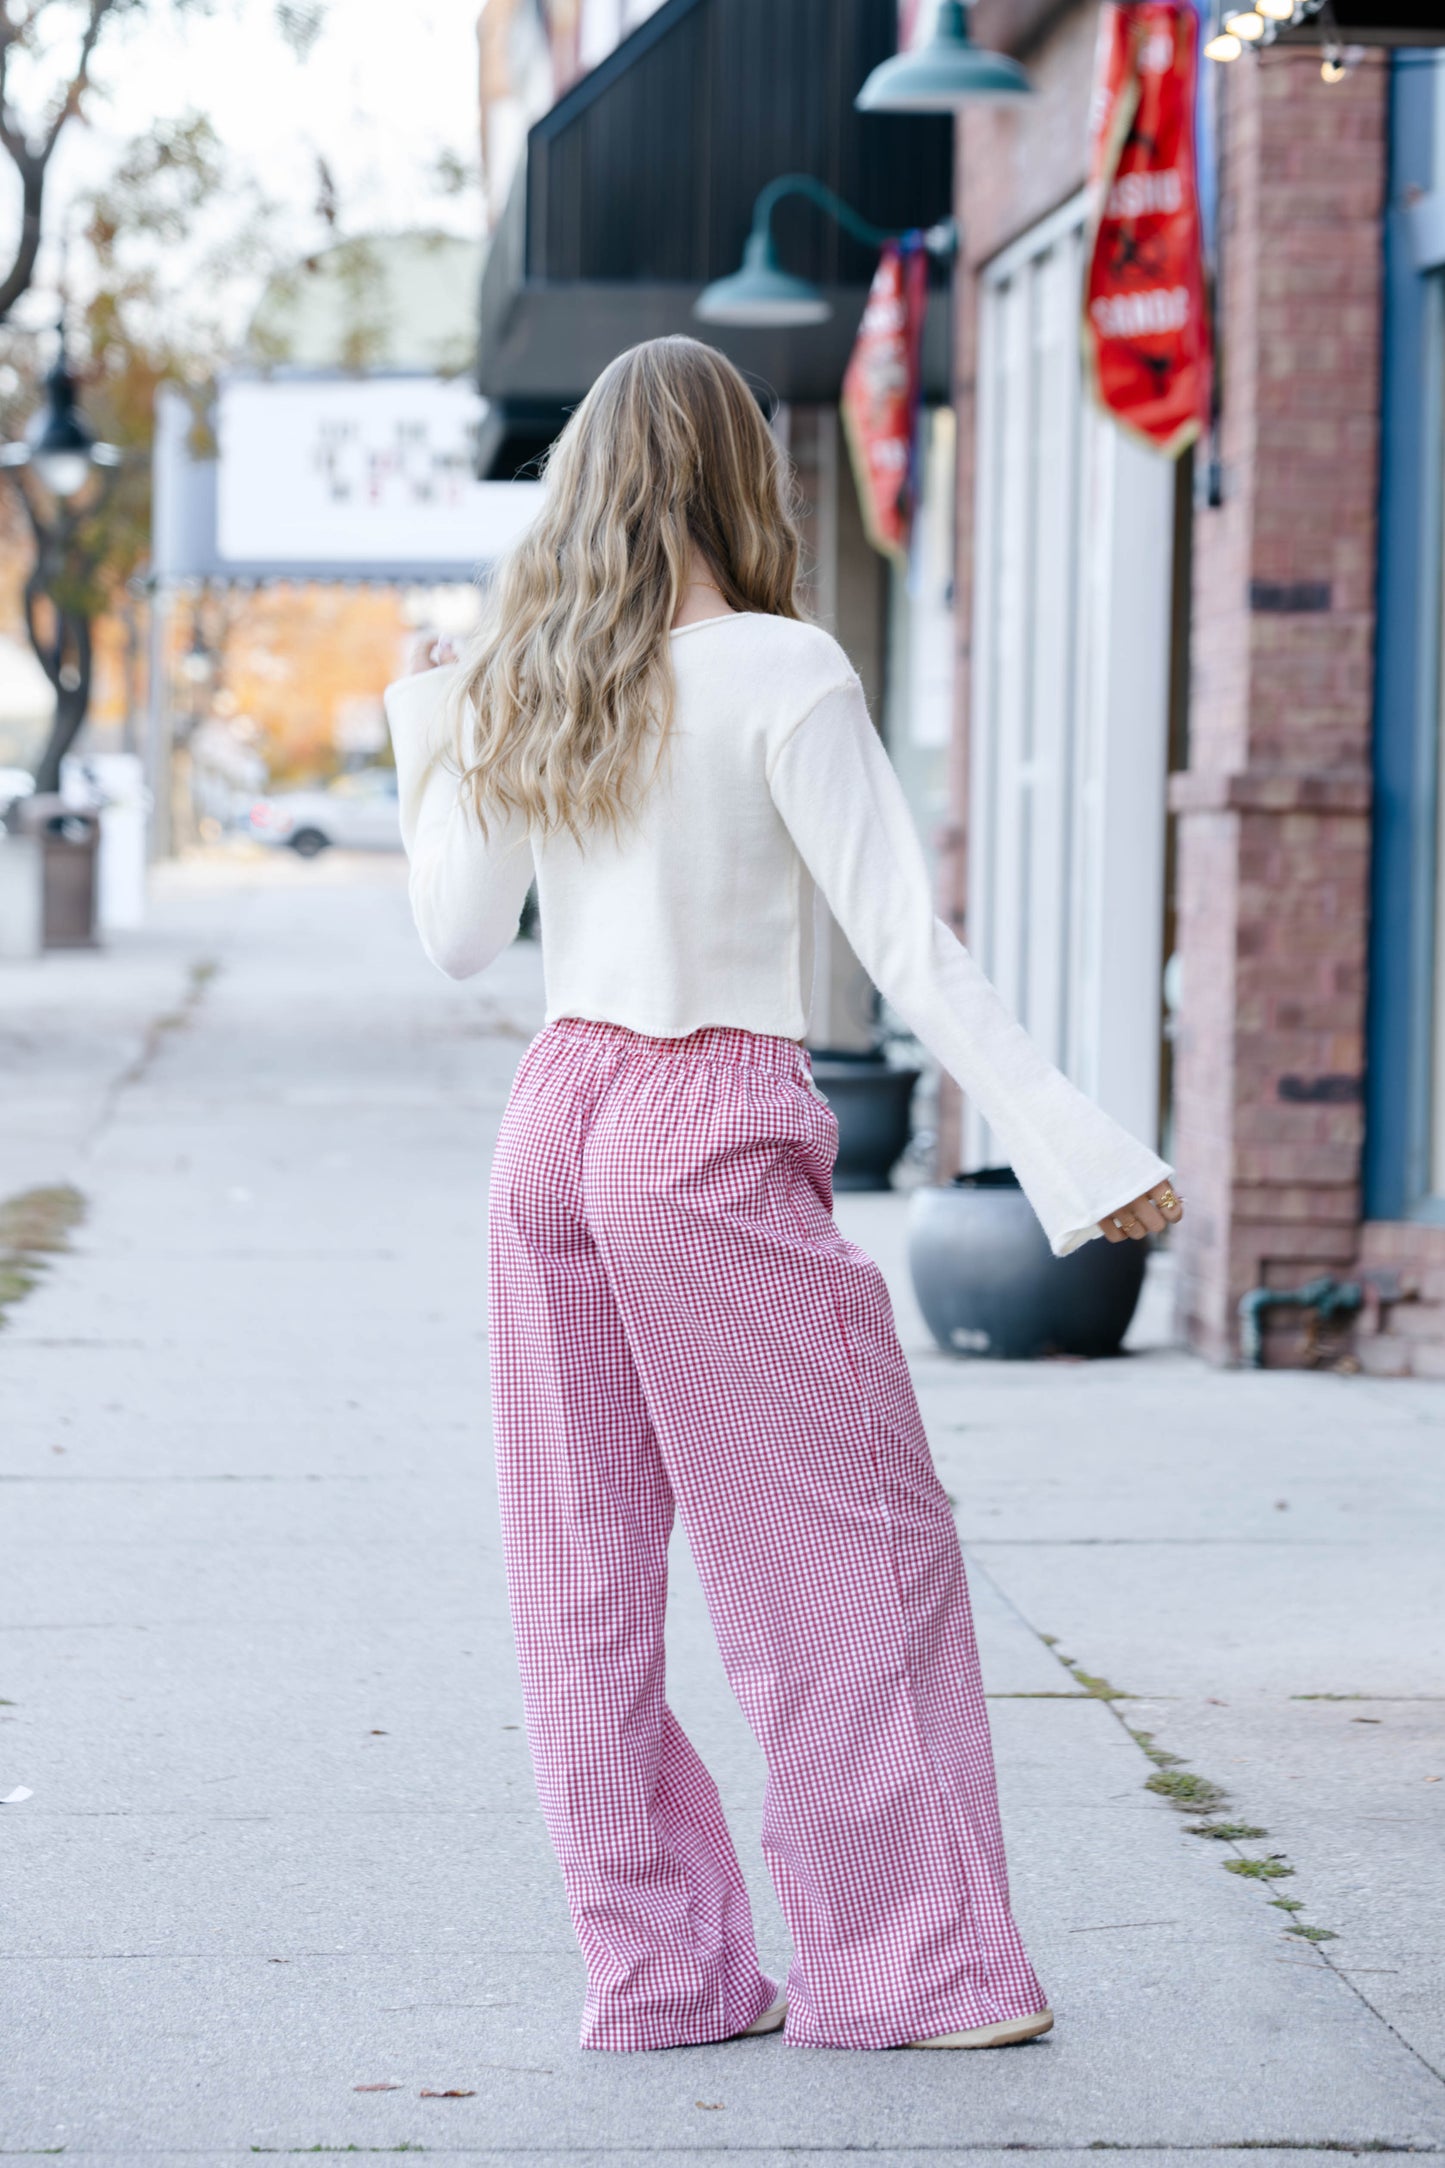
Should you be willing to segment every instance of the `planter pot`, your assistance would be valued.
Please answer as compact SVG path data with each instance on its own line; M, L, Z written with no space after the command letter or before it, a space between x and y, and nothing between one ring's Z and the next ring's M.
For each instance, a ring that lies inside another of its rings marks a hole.
M810 1050L813 1078L830 1105L838 1125L839 1145L833 1180L837 1191L887 1190L891 1171L909 1142L911 1100L920 1073L917 1069L892 1066L883 1054L822 1048Z
M916 1297L937 1343L948 1352L1006 1359L1031 1359L1053 1354L1099 1357L1117 1353L1137 1305L1146 1265L1146 1244L1091 1242L1064 1260L1055 1258L1011 1169L995 1167L916 1192L910 1205L909 1262Z

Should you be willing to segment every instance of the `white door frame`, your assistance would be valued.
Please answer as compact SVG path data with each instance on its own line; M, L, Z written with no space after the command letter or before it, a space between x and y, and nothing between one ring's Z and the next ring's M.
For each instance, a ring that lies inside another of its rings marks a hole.
M1003 252L981 273L968 839L968 940L978 960L1051 1059L1141 1139L1157 1143L1175 467L1104 417L1084 391L1079 324L1086 199L1081 193ZM967 1165L998 1157L994 1141L971 1108L964 1128Z

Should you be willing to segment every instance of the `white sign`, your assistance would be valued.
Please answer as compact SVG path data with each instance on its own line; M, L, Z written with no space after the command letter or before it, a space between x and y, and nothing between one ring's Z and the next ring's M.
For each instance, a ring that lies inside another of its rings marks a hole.
M535 516L541 494L540 483L478 482L474 473L475 437L486 406L466 382L418 377L373 377L353 380L235 380L221 385L217 407L218 469L217 535L220 558L232 564L485 564L508 548Z

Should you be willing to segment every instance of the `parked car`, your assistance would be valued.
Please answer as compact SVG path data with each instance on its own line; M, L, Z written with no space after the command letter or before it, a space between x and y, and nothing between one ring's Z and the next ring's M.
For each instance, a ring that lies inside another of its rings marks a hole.
M304 858L314 857L331 845L349 849L397 849L401 848L396 774L393 769L376 767L345 773L324 786L280 793L255 800L242 823L246 832L262 843L288 847Z

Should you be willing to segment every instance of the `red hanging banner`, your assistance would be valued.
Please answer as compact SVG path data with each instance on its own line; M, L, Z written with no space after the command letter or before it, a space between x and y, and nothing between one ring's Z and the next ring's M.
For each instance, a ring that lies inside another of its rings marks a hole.
M926 302L927 258L922 245L890 242L883 249L842 385L840 406L855 473L865 529L872 546L901 560L907 557L915 491L914 440L920 389L921 343Z
M1212 356L1205 287L1194 126L1198 57L1198 17L1186 0L1146 0L1136 5L1106 4L1102 9L1093 107L1090 177L1094 202L1085 276L1083 333L1086 361L1097 399L1120 423L1172 457L1193 442L1210 419Z

